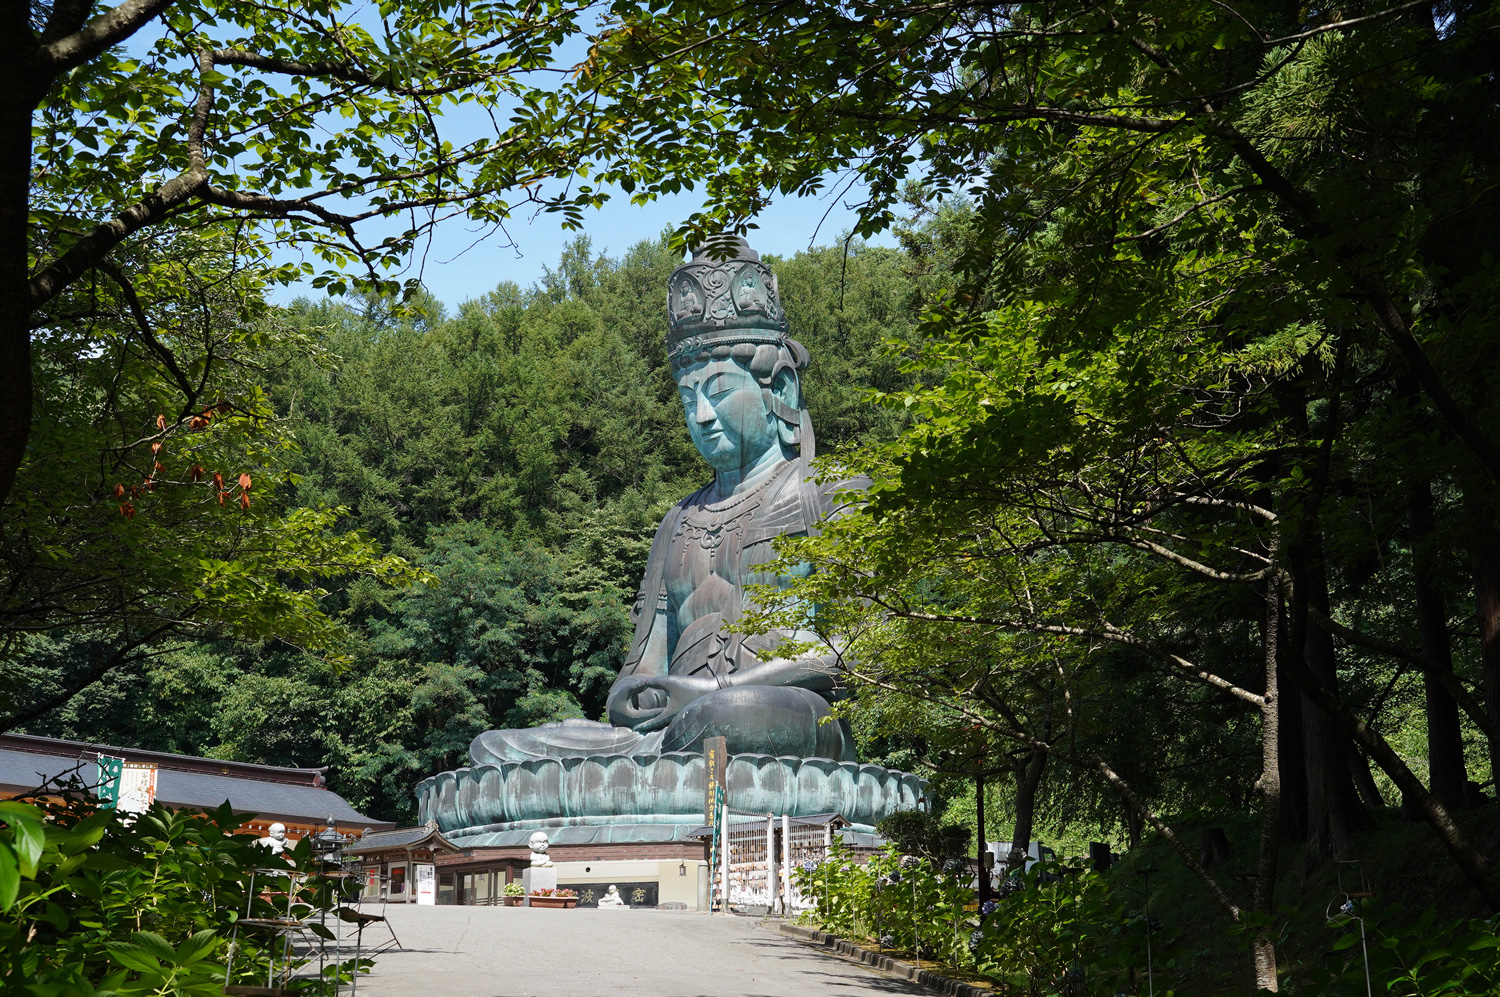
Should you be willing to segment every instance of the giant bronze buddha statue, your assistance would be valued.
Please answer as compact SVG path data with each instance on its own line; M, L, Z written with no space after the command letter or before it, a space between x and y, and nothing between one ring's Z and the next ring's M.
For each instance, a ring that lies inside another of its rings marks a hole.
M523 730L493 730L478 736L470 750L475 763L601 753L650 754L698 749L705 738L723 735L730 752L853 760L856 754L845 722L829 718L829 704L837 695L836 669L830 658L774 656L775 648L793 634L741 635L727 631L749 604L747 586L778 581L764 567L776 558L771 544L779 536L806 534L837 509L836 486L809 481L814 439L798 375L810 361L807 350L789 335L774 276L742 240L735 240L728 260L704 250L674 272L669 285L667 351L693 443L714 472L713 480L674 506L656 534L632 614L635 633L631 650L606 702L610 723L574 720Z
M631 649L607 699L607 722L573 719L532 728L486 731L471 743L471 766L425 778L416 788L421 821L435 820L450 839L464 847L518 847L539 827L560 844L681 840L703 821L707 780L703 741L721 735L730 756L724 784L735 808L800 816L838 812L864 832L888 812L914 806L927 785L915 776L857 762L847 723L829 713L840 692L834 657L778 655L776 649L792 641L806 645L805 633L741 635L732 626L751 604L749 586L789 582L770 571L775 538L810 533L841 509L840 491L864 483L819 484L810 479L815 442L799 379L810 355L790 334L773 274L740 239L729 250L701 251L672 273L668 290L667 352L693 443L714 472L713 480L674 506L656 532L632 614L635 629Z

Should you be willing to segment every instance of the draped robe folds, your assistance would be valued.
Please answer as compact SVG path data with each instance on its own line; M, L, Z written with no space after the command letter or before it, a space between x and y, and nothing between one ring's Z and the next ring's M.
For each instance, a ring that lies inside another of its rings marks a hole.
M611 693L619 692L648 675L711 676L720 687L688 702L662 729L644 732L613 723L572 719L526 729L490 730L476 737L469 750L474 764L552 757L610 754L647 755L698 749L706 737L725 736L729 752L855 760L852 737L844 720L826 720L835 690L806 688L796 684L757 684L757 674L768 670L758 654L772 649L787 636L779 633L746 636L725 631L749 605L746 585L777 581L762 567L777 558L771 544L776 537L814 533L819 522L839 512L838 490L865 487L867 480L819 485L809 480L803 460L788 460L763 485L716 502L712 483L689 496L671 510L656 533L632 615L635 639ZM611 719L618 718L611 695Z

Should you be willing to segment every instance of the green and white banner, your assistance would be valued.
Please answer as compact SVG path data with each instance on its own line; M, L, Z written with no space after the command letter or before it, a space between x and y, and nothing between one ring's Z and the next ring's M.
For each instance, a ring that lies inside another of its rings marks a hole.
M118 805L121 779L125 759L101 754L97 757L99 780L96 793L106 808L113 808Z
M98 758L99 780L97 795L106 807L113 807L129 813L143 813L150 807L155 798L157 786L157 767L154 763L129 762L121 758L100 754Z

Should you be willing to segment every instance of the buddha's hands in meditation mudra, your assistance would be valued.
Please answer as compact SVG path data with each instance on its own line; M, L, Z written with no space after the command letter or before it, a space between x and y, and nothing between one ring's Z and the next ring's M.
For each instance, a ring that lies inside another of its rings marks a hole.
M618 681L611 692L611 719L638 732L647 733L664 728L691 702L721 687L711 675L669 675L655 676L629 676Z
M664 751L698 750L705 737L725 735L730 752L854 759L846 724L829 718L829 703L836 693L836 670L832 658L776 658L771 652L784 635L741 636L730 629L749 603L746 586L789 581L765 569L776 557L771 544L779 536L805 534L832 511L835 486L819 486L809 481L814 442L798 376L809 360L806 350L788 335L771 272L740 242L735 258L723 262L702 251L673 275L669 288L668 352L691 439L715 474L714 481L675 505L657 531L632 617L636 629L631 649L607 700L608 724L574 720L521 731L489 731L470 748L475 761L599 753L655 754Z

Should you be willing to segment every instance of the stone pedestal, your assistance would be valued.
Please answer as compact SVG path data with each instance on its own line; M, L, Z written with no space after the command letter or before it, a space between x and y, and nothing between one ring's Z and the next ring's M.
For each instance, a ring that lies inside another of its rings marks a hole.
M530 906L530 896L532 892L539 890L557 889L557 868L553 867L528 867L522 871L522 883L526 896L524 906Z

